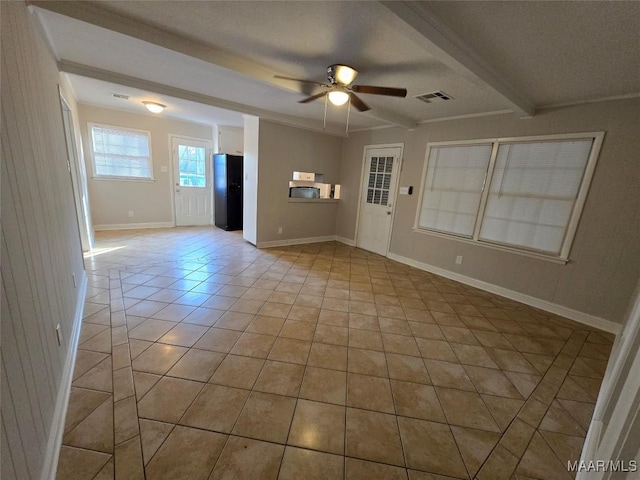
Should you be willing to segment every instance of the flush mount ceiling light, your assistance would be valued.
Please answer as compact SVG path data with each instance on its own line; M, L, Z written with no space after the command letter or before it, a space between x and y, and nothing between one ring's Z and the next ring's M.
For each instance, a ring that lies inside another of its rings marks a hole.
M167 106L156 102L146 101L142 102L149 111L153 113L161 113L166 107Z
M338 90L328 92L328 97L330 102L335 105L338 106L344 105L349 99L349 94L345 92Z

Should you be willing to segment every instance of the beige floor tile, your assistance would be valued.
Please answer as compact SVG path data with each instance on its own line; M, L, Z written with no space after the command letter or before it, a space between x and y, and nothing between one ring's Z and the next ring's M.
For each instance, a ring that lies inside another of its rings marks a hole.
M528 398L535 389L540 382L543 376L533 374L519 373L507 371L503 371L506 376L516 388L523 398Z
M299 395L300 398L342 405L346 405L347 377L346 372L313 367L307 365Z
M404 467L404 457L396 417L392 415L351 408L347 408L346 423L346 456Z
M150 390L138 403L138 414L141 418L145 418L170 423L177 423L188 407L203 387L202 383L168 377L164 377L155 385Z
M431 381L423 361L421 358L409 356L390 353L386 353L386 359L389 373L389 377L393 379L417 383L427 384L431 384Z
M448 425L403 417L398 417L398 422L407 463L407 467L438 474L451 476L459 478L466 478L467 474L464 464Z
M72 479L83 480L92 480L112 457L112 455L63 445L60 450L56 479L61 480Z
M255 358L231 355L228 355L220 365L208 382L211 383L233 387L247 389L252 388L264 364L264 360Z
M111 454L114 452L113 410L113 401L111 396L108 396L98 407L77 423L77 425L66 433L63 438L63 444L70 446L103 452Z
M72 385L76 387L85 388L93 390L97 390L107 392L113 392L112 373L112 367L111 356L106 356L106 358L81 376L73 381Z
M485 349L482 346L452 343L450 344L460 363L465 365L478 366L488 368L499 369L498 365L493 361Z
M259 315L276 317L279 318L286 318L291 310L292 305L288 304L279 303L271 302L266 302L258 313Z
M514 350L510 350L501 348L491 348L487 351L501 370L532 374L536 374L540 373L522 354Z
M174 425L145 419L139 419L141 442L143 454L143 458L145 466L149 462L160 446L165 440L174 427Z
M244 479L253 479L276 480L284 451L285 446L261 441L238 437L232 435L225 446L211 475L209 480Z
M260 316L256 316L249 325L246 330L246 332L268 335L277 336L286 320L280 318Z
M381 333L375 331L371 331L352 328L349 328L348 339L348 347L372 350L383 352L384 350Z
M543 431L539 431L540 434L551 448L562 463L566 465L569 462L579 461L581 456L584 443L584 438L565 435L558 433Z
M257 300L252 300L241 298L236 301L229 309L231 311L249 314L257 314L262 307L265 302Z
M348 326L352 329L359 329L375 331L380 331L380 325L377 316L366 315L354 313L350 313L349 316Z
M78 388L71 386L70 395L68 407L65 420L64 433L67 433L75 427L90 414L110 397L110 394L106 392L100 392Z
M490 395L520 399L523 397L505 375L499 370L489 368L465 365L464 369L470 377L478 392Z
M272 349L268 357L269 360L273 360L299 364L303 365L307 363L311 342L307 342L299 340L286 338L278 337L274 344Z
M306 341L310 341L313 339L317 324L315 323L302 321L286 320L279 333L279 336L289 338Z
M380 328L383 333L388 333L404 335L413 335L409 324L406 320L394 319L390 318L380 317L379 322Z
M297 297L294 303L295 306L312 307L320 310L323 300L323 296L319 295L312 295L300 293Z
M468 328L457 327L451 326L445 326L441 325L440 328L448 341L452 343L457 343L475 345L479 345L478 341L473 334Z
M407 480L407 474L405 469L388 465L347 457L345 464L345 476L346 480L367 480L371 479L382 480Z
M213 351L223 353L228 353L233 347L242 334L241 332L230 330L212 327L194 344L195 348Z
M480 396L476 393L446 388L436 387L436 392L442 408L449 424L479 429L496 432L500 431Z
M347 380L347 406L377 411L394 414L395 410L390 384L388 379L384 378L349 373Z
M521 400L487 395L481 395L482 399L500 428L501 431L505 431L508 426L518 413L523 406L525 402Z
M167 375L195 381L206 382L218 367L224 358L224 354L218 352L214 352L192 348L167 372Z
M462 427L452 426L451 430L467 469L469 475L473 478L498 442L500 438L500 434L498 433Z
M342 455L344 454L345 412L346 407L300 399L297 403L287 442L289 445Z
M384 353L376 351L353 348L348 348L348 371L354 373L384 377L388 377L388 370L386 364L386 358Z
M458 361L456 356L448 342L444 341L435 340L419 338L415 338L416 342L423 358L428 359L439 360L451 362L456 362Z
M176 426L166 440L147 465L146 470L147 478L174 480L180 479L189 480L206 480L214 466L225 444L227 436L218 433L210 432L182 426Z
M115 463L114 467L116 479L125 478L140 480L144 480L144 468L140 437L138 436L116 446L115 451Z
M247 333L245 331L235 344L230 353L235 355L239 355L258 358L266 358L268 355L277 337L266 335Z
M314 342L336 345L347 346L349 342L349 328L321 324L317 325L313 339Z
M144 372L137 372L133 371L134 386L137 400L140 401L144 396L162 377L159 375L143 373Z
M385 352L420 357L420 353L416 343L412 336L399 335L397 334L383 333L382 338Z
M244 313L227 311L226 313L222 315L216 323L217 328L233 330L238 331L244 331L252 321L255 315Z
M223 386L210 384L205 386L198 396L186 411L178 423L192 427L226 433L230 433L249 395L250 391Z
M594 404L574 401L570 400L559 399L558 401L575 421L576 420L581 427L586 431L589 427L593 414L594 408Z
M293 320L299 320L297 321L316 323L319 317L320 309L315 307L310 307L297 305L293 305L287 317L288 319Z
M225 296L213 295L212 297L201 305L201 307L223 311L227 310L237 301L237 297L229 297Z
M414 383L395 380L391 380L391 385L397 414L403 416L416 418L438 422L446 423L446 419L443 412L433 387L431 386Z
M343 478L344 466L344 460L342 456L335 455L309 450L291 447L286 447L279 475L279 480L297 480L302 478L310 480L330 480Z
M162 344L154 344L137 357L132 363L132 370L161 375L169 371L187 351L188 349L181 347Z
M253 388L256 391L281 395L297 397L299 392L305 370L304 366L295 364L267 360Z
M308 358L308 365L312 366L345 371L347 370L348 349L346 347L324 344L313 342L310 351Z
M349 314L346 312L341 312L323 308L320 312L318 319L318 323L321 324L331 325L343 327L349 327Z
M533 437L530 444L517 467L516 473L532 477L540 477L551 480L568 480L573 477L568 473L566 463L561 462L556 456L553 451L537 431Z
M186 347L191 347L201 338L208 329L208 327L184 323L180 323L173 328L159 339L157 342Z
M475 392L476 390L461 364L434 360L424 360L425 364L429 373L433 385L444 387L470 391Z
M240 435L256 439L280 443L286 443L296 403L295 398L257 392L252 392L233 430L234 434Z
M174 303L168 305L164 308L153 315L153 318L161 320L176 322L180 322L181 321L195 310L195 307L186 305L181 305Z
M538 429L553 432L562 433L566 435L570 435L582 437L586 437L586 432L561 404L556 400L554 400L543 419Z
M477 480L507 480L512 478L512 474L516 468L519 461L519 458L515 456L499 444L489 456L487 460L480 469L477 475Z

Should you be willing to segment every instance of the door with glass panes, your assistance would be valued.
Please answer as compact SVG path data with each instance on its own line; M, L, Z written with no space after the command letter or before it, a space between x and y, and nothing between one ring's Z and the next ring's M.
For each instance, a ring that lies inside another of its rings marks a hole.
M212 196L211 163L211 146L209 141L202 140L172 137L172 150L174 174L174 197L176 226L183 226L208 225L212 224Z
M356 245L360 248L382 255L386 256L388 252L392 223L393 211L402 151L401 145L391 147L365 147L364 170Z

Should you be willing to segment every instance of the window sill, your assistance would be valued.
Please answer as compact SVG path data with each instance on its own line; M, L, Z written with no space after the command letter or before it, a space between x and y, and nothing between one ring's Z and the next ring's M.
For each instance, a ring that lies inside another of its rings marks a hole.
M570 260L534 252L510 247L466 238L433 231L429 231L414 227L412 230L416 233L424 234L446 239L480 247L501 251L537 259L557 264L566 265Z
M145 178L131 177L109 176L94 176L90 178L94 179L92 180L105 181L130 182L143 183L154 183L156 179L152 178Z

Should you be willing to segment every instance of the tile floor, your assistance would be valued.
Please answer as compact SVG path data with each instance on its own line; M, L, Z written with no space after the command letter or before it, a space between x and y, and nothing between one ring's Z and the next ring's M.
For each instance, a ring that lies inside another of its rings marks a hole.
M613 337L591 328L339 243L326 243L259 250L243 241L240 233L206 227L97 234L97 250L86 261L89 283L58 472L58 479L190 479L475 479L482 480L571 479L566 460L578 460L610 351Z

